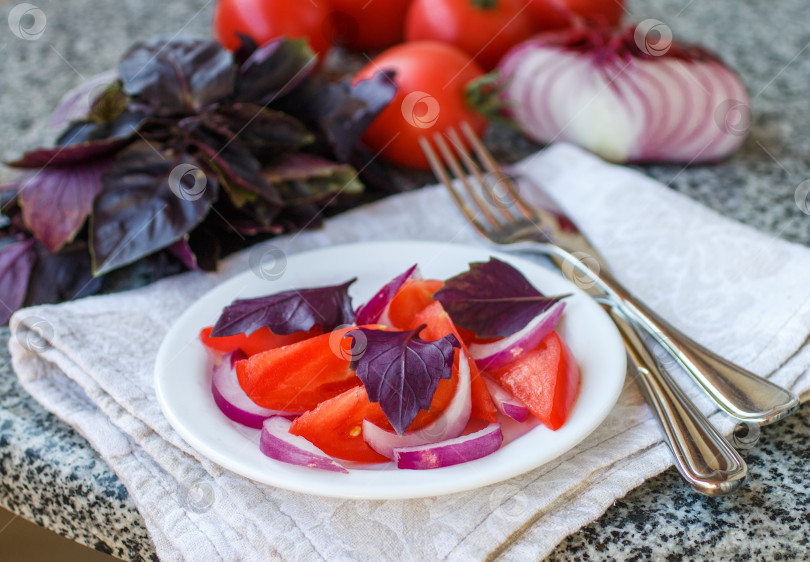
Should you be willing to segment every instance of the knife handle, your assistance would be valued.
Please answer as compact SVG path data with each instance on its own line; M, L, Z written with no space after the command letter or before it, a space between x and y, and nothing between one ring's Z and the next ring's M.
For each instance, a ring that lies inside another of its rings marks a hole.
M670 377L658 367L651 353L627 316L615 306L607 306L608 310L623 336L631 367L635 367L640 385L662 428L666 442L673 454L677 470L694 489L703 494L713 496L726 495L740 488L746 482L748 469L746 463L728 442L708 421L682 392Z
M549 256L563 272L571 268L562 268L562 264L566 262L591 278L608 296L609 300L619 306L625 314L632 319L637 326L651 336L670 355L676 360L725 412L736 418L750 423L767 424L778 421L793 412L800 405L797 396L791 392L738 366L700 345L663 319L628 291L604 269L594 272L573 255L562 250Z

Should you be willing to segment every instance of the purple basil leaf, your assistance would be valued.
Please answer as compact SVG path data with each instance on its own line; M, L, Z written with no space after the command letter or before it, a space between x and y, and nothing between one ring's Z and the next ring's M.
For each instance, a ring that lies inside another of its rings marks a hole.
M236 84L235 100L239 102L248 102L260 105L265 105L289 93L315 69L316 56L308 46L305 40L278 39L267 43L255 50L239 68Z
M236 32L236 34L240 40L241 44L233 53L234 62L240 66L257 50L258 44L249 36L240 32Z
M321 127L324 131L337 159L341 162L349 162L363 134L371 123L396 95L397 88L393 81L393 74L389 72L379 72L371 78L352 85L349 81L333 86L331 109L320 118Z
M336 163L308 153L299 152L283 155L275 162L264 167L262 173L263 178L278 191L286 205L298 205L315 202L334 197L338 194L345 195L356 195L364 190L363 184L359 181L357 172L351 166Z
M124 92L120 81L115 81L106 88L92 103L87 115L88 120L99 122L110 122L114 120L124 113L129 107L129 98Z
M85 162L69 167L46 167L34 173L22 183L19 195L24 223L37 239L51 252L57 252L67 243L71 241L82 228L93 207L93 201L102 188L102 177L112 161L106 159Z
M7 324L12 314L21 307L25 299L31 273L36 257L34 249L35 240L31 239L26 240L16 237L13 242L7 244L0 249L0 300L3 304L0 308L0 324Z
M191 270L199 270L200 268L197 262L197 259L189 244L189 235L185 235L183 238L172 244L167 248L169 252L180 260L187 269Z
M98 275L136 261L174 243L188 233L204 219L217 196L218 186L214 178L201 175L196 161L187 155L155 151L154 147L144 142L138 142L120 153L103 178L103 190L95 199L90 231L94 273ZM189 185L194 179L194 186Z
M108 121L84 120L72 123L58 139L57 144L61 147L70 147L98 141L129 140L146 120L146 115L140 111L125 111Z
M388 305L399 290L405 283L409 279L413 276L419 266L415 264L407 270L390 281L381 289L366 303L360 306L356 311L356 320L358 324L365 324L376 323L380 318Z
M327 287L287 291L269 296L251 299L237 300L224 309L211 334L214 337L244 334L248 336L258 329L269 327L272 332L279 335L288 335L298 331L308 331L318 324L326 333L342 325L350 324L355 320L348 291L349 286L357 280L353 279L343 284Z
M314 136L300 121L289 115L247 103L240 103L229 106L224 106L213 112L208 112L202 116L202 122L221 133L229 135L231 139L236 140L243 146L247 147L260 161L282 152L296 151L314 142Z
M54 130L61 130L71 121L87 118L95 101L94 93L102 86L114 83L119 79L116 70L110 70L95 76L85 81L65 94L53 114L49 127Z
M158 116L174 116L198 113L202 108L222 100L233 92L236 70L231 53L214 41L202 39L159 37L146 42L138 43L126 53L119 64L118 71L125 92L152 107Z
M104 278L92 276L91 261L86 242L80 241L65 248L58 253L50 253L44 250L40 252L35 266L31 275L28 293L25 300L25 306L63 302L69 300L85 297L97 293L101 288Z
M449 279L441 289L434 295L434 299L440 302L452 319L455 324L473 332L480 338L498 338L510 335L525 327L531 320L549 308L563 297L548 298L542 295L515 267L491 257L489 262L471 263L469 271Z
M451 379L455 350L461 344L451 333L436 341L428 342L417 337L423 326L411 331L397 332L361 328L346 335L353 339L352 350L356 346L362 348L361 342L365 339L365 349L358 359L353 359L351 365L363 383L370 401L379 403L388 420L399 435L405 432L420 410L428 410L440 379ZM362 336L355 335L357 331L362 332Z

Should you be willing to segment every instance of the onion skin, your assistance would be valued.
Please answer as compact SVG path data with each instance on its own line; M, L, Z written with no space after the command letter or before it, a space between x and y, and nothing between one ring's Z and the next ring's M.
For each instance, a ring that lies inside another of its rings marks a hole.
M358 325L379 323L384 324L390 324L390 320L387 315L387 310L390 303L396 294L408 279L415 277L419 278L418 267L416 264L406 271L393 279L381 289L366 303L357 308L355 315L355 321Z
M275 460L295 465L334 472L348 473L348 470L304 438L289 433L290 420L282 417L271 417L264 421L260 439L260 449L263 454Z
M518 422L524 422L528 417L530 412L527 406L521 401L513 396L488 375L480 373L498 411L512 419Z
M237 362L246 358L244 353L238 350L222 356L213 368L212 379L212 393L215 402L226 417L245 426L257 429L261 429L264 421L269 417L276 416L294 417L300 415L300 412L284 412L263 408L254 403L246 394L239 384L235 368Z
M552 332L562 316L566 302L558 301L548 309L536 317L522 329L511 335L493 342L482 344L471 343L468 348L471 355L480 369L497 369L515 361L524 354L536 348L545 337Z
M582 28L542 34L513 48L502 60L499 69L504 78L504 96L512 117L528 137L543 144L558 141L576 144L614 162L671 162L692 163L720 161L736 151L745 139L750 121L748 94L739 76L706 50L672 43L662 52L649 53L650 49L633 34L638 28L632 26L619 35L605 28Z
M399 435L395 432L383 429L367 420L363 421L362 431L365 442L376 452L393 460L395 448L419 446L446 440L457 437L462 433L470 419L472 406L471 391L471 374L466 354L460 349L458 381L455 394L443 413L430 424L421 429Z
M503 442L503 434L499 423L493 423L481 430L467 435L435 443L418 446L394 449L394 459L400 469L422 470L446 467L471 461L487 456L498 450Z

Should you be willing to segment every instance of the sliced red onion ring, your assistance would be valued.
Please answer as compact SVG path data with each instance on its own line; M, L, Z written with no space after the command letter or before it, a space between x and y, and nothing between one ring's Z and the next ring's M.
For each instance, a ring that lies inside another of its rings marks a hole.
M483 429L467 435L432 444L394 449L394 458L398 468L403 469L421 470L445 467L467 462L484 457L498 450L503 442L503 435L499 423L492 423Z
M224 355L213 368L212 385L212 391L215 402L222 412L230 419L236 422L252 428L260 429L265 419L274 416L297 417L302 412L285 412L263 408L255 404L242 389L238 381L235 364L247 356L240 350L237 351Z
M291 421L283 417L270 417L263 422L260 440L260 449L262 453L273 459L295 465L335 472L349 473L349 471L306 439L289 433Z
M554 329L562 315L565 307L565 302L559 301L536 317L522 329L509 336L490 343L481 344L471 343L468 348L470 354L481 369L496 369L504 366L514 361L525 353L535 349L544 338Z
M507 390L502 387L493 379L484 373L480 373L497 409L503 414L519 422L523 422L528 418L530 411L524 403L510 394Z
M467 357L464 351L459 351L459 360L458 384L454 395L444 412L430 424L421 429L400 435L395 432L385 430L367 420L363 421L362 431L365 442L375 451L388 458L394 459L394 448L419 446L446 440L460 436L470 419L472 401L471 396L471 375Z
M380 321L384 315L388 318L386 314L388 306L396 294L409 278L418 277L417 265L415 264L405 272L391 280L366 303L362 305L356 310L355 317L355 322L359 325L385 323Z

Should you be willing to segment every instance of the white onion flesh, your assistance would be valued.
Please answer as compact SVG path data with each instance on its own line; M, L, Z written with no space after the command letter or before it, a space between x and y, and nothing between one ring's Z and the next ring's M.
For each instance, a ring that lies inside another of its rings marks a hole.
M419 446L399 448L394 449L394 459L398 468L403 469L422 470L440 468L468 462L490 455L499 449L504 439L500 424L493 423L481 430L467 435L435 443Z
M666 55L657 57L605 56L605 49L588 51L570 49L546 43L541 36L517 46L501 61L500 70L505 79L504 96L516 122L527 136L540 143L569 142L583 147L608 160L619 162L712 162L722 160L740 147L747 132L749 97L739 76L720 62L710 57L692 59Z
M260 449L263 454L273 459L295 465L334 472L348 473L347 469L306 439L289 433L291 421L283 417L271 417L263 422L260 440Z
M362 431L365 442L376 452L390 459L394 459L394 449L398 448L418 446L434 443L457 437L463 432L470 418L472 405L471 394L471 374L466 354L459 350L459 361L458 380L455 392L450 402L442 414L430 424L421 429L400 435L395 432L383 429L368 420L363 420Z
M487 374L481 373L482 378L498 411L504 415L518 422L523 422L528 418L530 411L526 405L501 386Z

